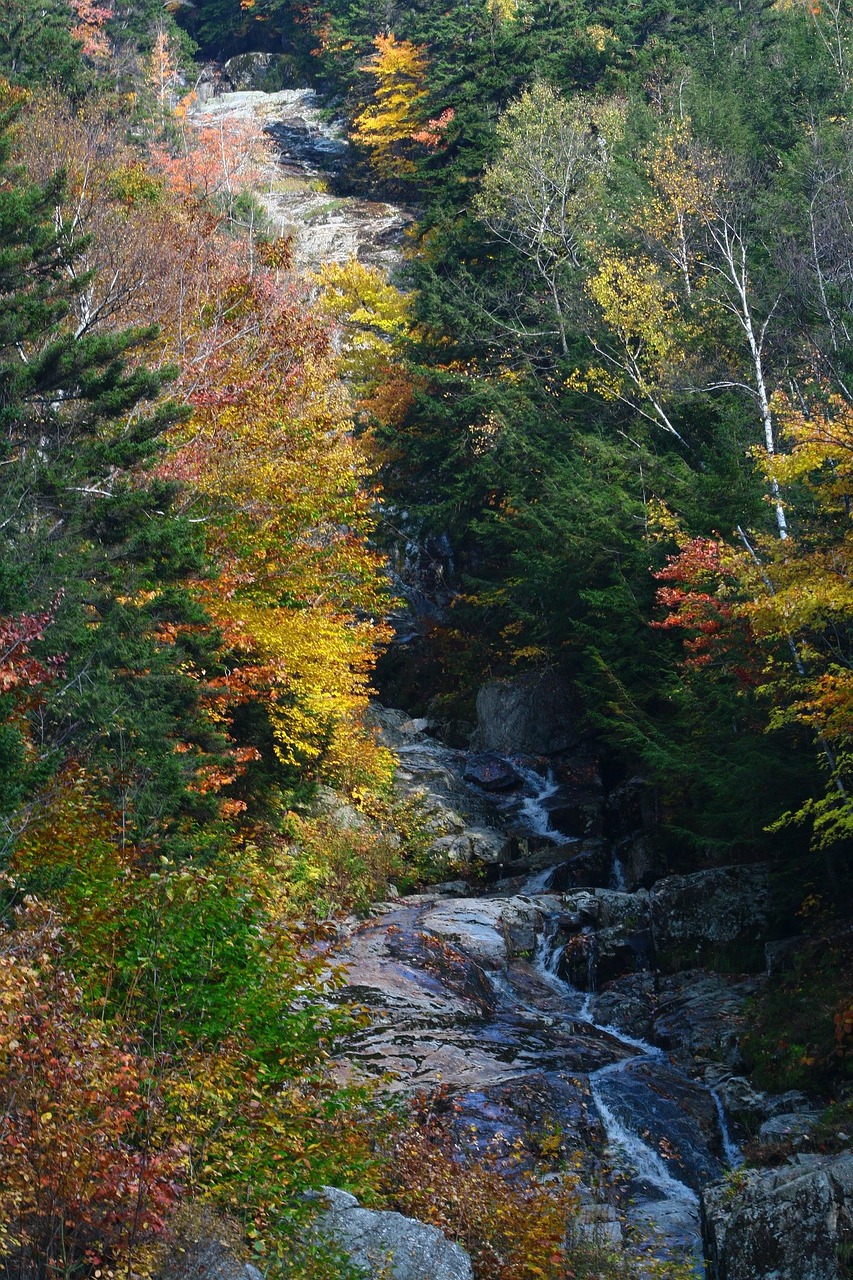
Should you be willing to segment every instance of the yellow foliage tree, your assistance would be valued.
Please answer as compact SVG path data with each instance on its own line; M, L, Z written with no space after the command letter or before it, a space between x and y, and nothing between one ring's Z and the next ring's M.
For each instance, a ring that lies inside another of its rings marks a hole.
M413 385L399 358L413 327L411 298L384 279L380 272L352 258L344 264L332 263L324 265L314 278L320 290L317 305L319 313L332 319L341 331L341 370L363 413L383 423L399 423L412 402Z
M245 630L262 660L276 670L269 707L279 756L287 764L350 784L369 775L373 766L384 779L388 759L369 748L370 738L360 729L375 651L388 635L381 619L387 604L381 562L368 546L377 498L365 486L369 467L352 433L347 400L327 330L299 298L276 286L268 273L234 279L231 297L199 318L198 348L205 351L202 371L192 368L194 416L171 464L172 473L190 483L209 515L211 548L225 578L209 604L214 614ZM207 347L211 326L217 331L215 348Z
M663 249L681 277L687 298L691 296L693 288L692 273L697 264L698 255L691 241L692 224L713 216L713 202L718 184L718 175L712 171L698 172L693 153L694 146L689 118L676 122L670 130L661 134L646 152L644 157L652 188L650 197L644 205L641 220L644 229Z
M378 177L387 180L406 178L415 171L405 145L425 120L428 95L426 84L427 63L422 49L408 41L398 41L394 35L377 35L374 41L376 52L361 68L374 78L373 98L354 119L352 133L354 140L370 152L371 163Z
M642 257L622 257L612 251L601 255L596 271L587 281L586 290L603 318L608 338L590 335L592 343L603 364L589 369L583 376L576 372L569 380L569 385L583 390L592 389L606 399L620 401L672 435L681 438L667 411L665 394L688 357L686 341L690 331L680 318L676 298L668 282L649 259Z

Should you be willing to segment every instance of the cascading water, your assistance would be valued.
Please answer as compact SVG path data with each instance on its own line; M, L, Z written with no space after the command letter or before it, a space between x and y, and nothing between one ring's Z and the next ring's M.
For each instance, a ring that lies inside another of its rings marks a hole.
M474 962L466 969L465 945L424 945L445 935L422 917L432 903L404 908L352 935L350 961L364 948L358 1000L363 1003L362 981L380 1012L375 1028L365 1032L360 1063L366 1074L379 1071L426 1086L455 1072L457 1092L489 1079L513 1096L524 1080L554 1079L556 1095L570 1094L583 1118L590 1100L605 1130L609 1147L631 1171L641 1215L658 1222L669 1240L684 1239L687 1254L696 1248L696 1193L677 1173L664 1145L655 1142L642 1118L643 1105L649 1114L660 1101L648 1080L656 1072L674 1074L661 1050L592 1019L596 957L592 934L585 949L588 991L580 991L563 979L563 946L552 901L545 906L546 924L538 933L532 967L525 961L490 969L481 952L488 927L469 935L468 955L484 962L496 997L492 1005L480 986L466 1002L463 984L482 972ZM409 216L403 210L318 191L312 178L336 167L344 147L319 118L312 94L300 91L265 105L261 118L270 121L273 108L281 112L278 134L289 176L298 179L296 189L262 196L273 224L296 229L297 263L314 267L323 260L347 261L353 254L388 271L400 258L399 242ZM519 829L556 847L575 845L578 840L551 827L560 785L551 770L544 773L513 757L523 788L503 803L500 796L489 797ZM446 542L435 547L432 590L423 597L428 607L453 575L452 550ZM531 875L523 889L526 895L545 895L554 883L555 867ZM719 1099L714 1095L724 1152L733 1164L738 1158ZM584 1135L595 1134L588 1147L600 1141L598 1124L581 1119ZM216 113L250 109L236 102L216 101ZM613 863L613 887L624 888L620 863ZM622 1094L640 1102L633 1111L622 1102ZM442 756L441 771L450 773L456 767ZM493 897L470 900L494 907ZM494 945L501 945L501 932L494 928ZM576 1035L578 1025L596 1034ZM538 982L527 986L531 967Z
M674 1236L681 1230L687 1252L695 1252L699 1200L695 1187L715 1172L716 1158L702 1149L698 1136L691 1135L688 1124L658 1099L654 1081L664 1073L670 1081L680 1077L694 1089L698 1087L676 1072L661 1049L608 1025L594 1021L591 1011L595 975L588 973L589 992L580 992L563 978L565 942L561 938L556 915L544 920L533 958L534 967L550 989L564 994L567 1015L616 1040L622 1046L634 1051L629 1057L589 1073L589 1083L592 1099L607 1136L608 1149L615 1164L631 1176L636 1211L639 1220L644 1213L678 1223ZM737 1167L741 1162L740 1153L730 1134L722 1102L714 1090L698 1088L712 1099L719 1130L719 1142L726 1166ZM657 1121L656 1135L649 1131L648 1116ZM594 961L594 950L589 948L588 957Z
M549 892L555 876L556 869L551 866L540 871L529 877L524 883L522 891L528 895L533 896Z
M739 1146L732 1136L724 1106L716 1088L710 1088L709 1092L714 1101L716 1107L726 1161L729 1167L735 1169L741 1167L743 1163L743 1156Z
M637 1180L659 1190L664 1197L698 1206L698 1195L684 1183L672 1175L663 1157L621 1120L603 1095L602 1085L604 1080L624 1072L627 1065L638 1059L629 1059L603 1068L590 1076L590 1085L593 1098L607 1135L610 1148L620 1153L619 1165L633 1168Z
M624 866L622 861L617 855L613 857L611 872L611 887L616 891L623 892L628 891L628 886Z
M525 796L520 805L517 819L534 835L545 838L556 845L569 845L577 842L576 837L568 836L553 829L546 802L555 796L559 789L559 784L552 770L548 770L545 776L514 758L513 766L522 778L529 793Z

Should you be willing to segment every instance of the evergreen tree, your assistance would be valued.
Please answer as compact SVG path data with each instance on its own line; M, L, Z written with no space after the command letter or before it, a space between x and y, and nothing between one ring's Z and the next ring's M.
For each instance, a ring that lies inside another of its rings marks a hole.
M106 778L130 825L143 837L158 828L175 833L216 809L193 784L198 769L217 758L221 742L202 711L200 687L190 671L215 668L218 637L180 583L205 567L197 532L171 512L177 487L150 474L167 427L184 415L180 407L162 398L171 371L151 372L140 359L155 330L137 328L114 332L79 332L70 322L70 303L90 279L73 269L80 245L55 231L54 209L61 194L61 177L42 187L31 185L9 163L8 129L16 113L15 95L7 95L0 165L0 415L4 440L0 486L0 616L42 618L31 647L52 677L42 681L36 698L7 681L2 742L3 805L7 812L70 757L84 758ZM193 755L174 753L180 744L193 746Z

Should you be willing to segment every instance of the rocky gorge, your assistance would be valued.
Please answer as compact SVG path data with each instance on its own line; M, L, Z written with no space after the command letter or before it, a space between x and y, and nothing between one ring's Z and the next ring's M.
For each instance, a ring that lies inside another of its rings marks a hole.
M845 1157L816 1163L814 1156L794 1156L784 1173L742 1169L741 1142L803 1137L818 1117L802 1094L767 1095L750 1086L738 1042L764 972L715 972L712 959L764 944L769 932L770 902L767 868L758 865L717 867L686 875L659 874L643 860L623 858L626 847L647 846L642 803L625 804L625 785L591 796L589 760L548 758L492 753L483 776L483 753L452 750L429 736L425 722L377 707L376 724L402 761L397 784L406 794L418 793L435 818L439 850L450 852L462 874L427 893L378 904L372 917L344 929L339 953L348 966L346 994L371 1010L372 1022L348 1052L346 1070L369 1077L390 1072L393 1091L445 1087L457 1098L459 1122L483 1144L521 1142L533 1156L542 1127L560 1131L564 1152L583 1152L581 1181L590 1227L627 1246L641 1239L669 1256L689 1256L719 1279L796 1275L821 1240L823 1275L841 1277L850 1206ZM481 698L477 743L493 739L493 707L514 703L518 692L506 687ZM764 1270L762 1249L742 1244L751 1231L779 1234L785 1242L774 1270ZM792 1226L791 1199L817 1178L823 1189L815 1213ZM565 827L582 822L588 834L568 835L551 822L553 812Z
M805 1135L816 1117L804 1095L761 1093L746 1078L739 1038L774 948L770 883L764 865L712 866L687 874L672 871L655 845L656 796L641 777L611 780L573 722L570 693L545 671L480 689L476 727L465 746L442 742L428 721L376 705L375 730L398 757L397 789L420 804L432 831L431 855L448 869L446 879L423 892L376 903L368 918L340 923L332 955L347 971L340 997L364 1006L370 1023L350 1041L336 1068L347 1079L383 1080L392 1094L442 1088L454 1098L457 1124L485 1151L520 1150L529 1167L541 1160L543 1134L553 1136L551 1179L562 1179L570 1156L576 1158L582 1206L580 1229L636 1255L681 1257L720 1280L842 1280L853 1235L852 1157L789 1156L778 1169L742 1169L740 1147L747 1139ZM258 116L279 149L279 162L259 196L271 223L294 234L296 265L302 270L353 257L389 272L398 260L410 213L348 192L342 131L325 120L313 91L297 88L270 94L250 89L209 98L196 108L198 119ZM368 1223L358 1206L330 1190L326 1226L359 1258L357 1240L370 1226L401 1258L400 1223ZM466 1261L431 1239L422 1256L395 1269L398 1280L467 1276Z

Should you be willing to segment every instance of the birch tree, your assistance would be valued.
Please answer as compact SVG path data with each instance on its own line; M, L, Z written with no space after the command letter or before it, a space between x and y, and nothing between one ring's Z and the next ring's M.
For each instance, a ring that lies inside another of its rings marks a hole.
M766 453L770 459L776 452L776 429L771 405L770 346L783 297L781 290L761 298L751 259L760 247L759 237L749 224L735 192L723 175L723 158L708 152L697 152L697 172L703 176L707 199L700 212L703 240L697 266L703 274L706 294L733 323L741 338L742 375L710 383L709 390L732 387L747 392L758 409ZM787 520L778 482L771 472L770 485L779 539L788 537Z
M651 190L650 199L637 221L650 247L680 278L694 336L703 342L707 354L718 350L727 369L718 377L707 378L693 390L708 392L731 389L747 394L756 406L767 456L772 458L776 451L776 432L772 407L771 342L777 331L783 297L782 289L768 291L753 265L764 247L753 216L747 214L751 202L743 201L727 174L724 157L697 144L691 137L689 118L663 133L646 154L647 174ZM777 480L771 473L770 486L778 534L783 541L788 535L787 520ZM604 318L614 327L605 309Z
M564 356L568 354L566 296L572 272L579 273L584 245L592 231L603 196L613 143L622 130L623 108L615 101L577 97L569 99L543 81L537 81L507 109L497 126L500 154L484 173L480 192L474 203L474 211L497 239L507 244L533 265L551 306L555 322L554 332Z

